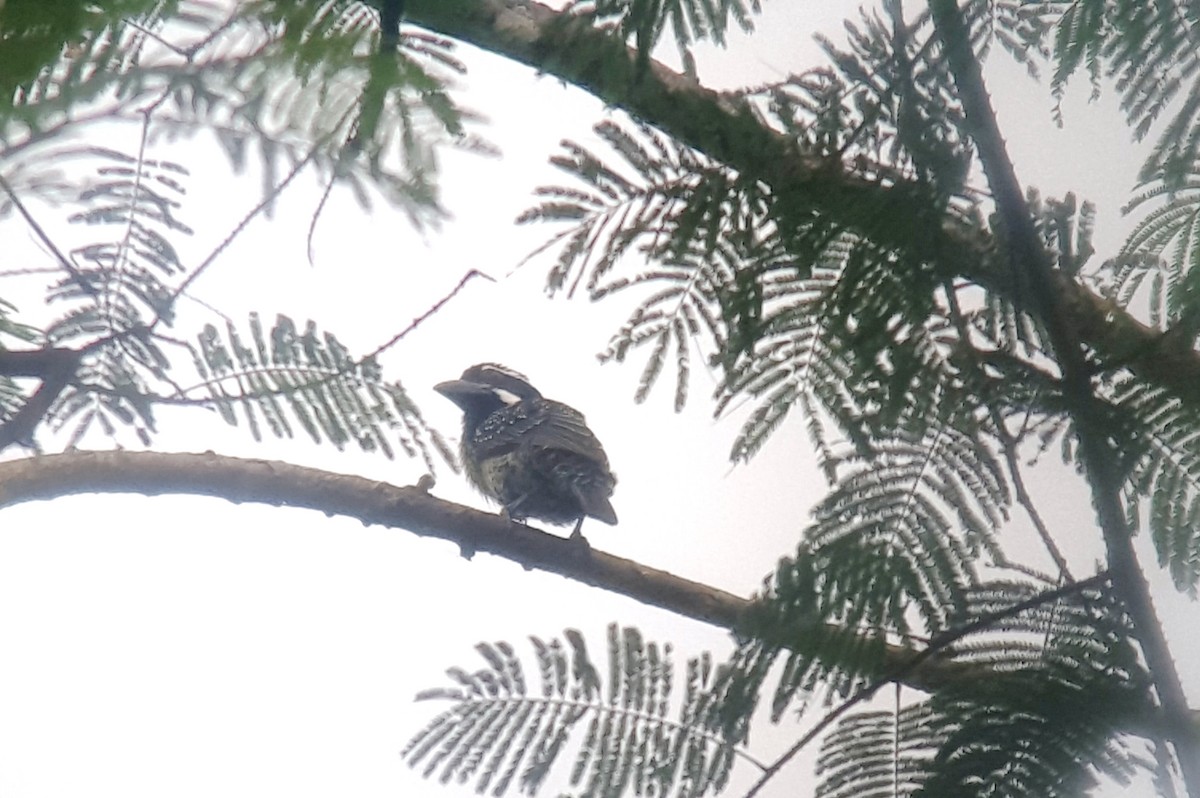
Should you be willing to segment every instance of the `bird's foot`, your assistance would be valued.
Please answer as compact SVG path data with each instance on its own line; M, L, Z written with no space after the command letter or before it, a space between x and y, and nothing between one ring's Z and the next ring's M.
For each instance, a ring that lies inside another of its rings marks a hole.
M505 506L500 509L499 513L500 517L507 521L522 524L520 525L528 526L524 516L515 515L509 507Z
M590 544L585 537L581 534L582 518L580 518L577 522L568 540L575 545L580 547L585 550L590 550Z

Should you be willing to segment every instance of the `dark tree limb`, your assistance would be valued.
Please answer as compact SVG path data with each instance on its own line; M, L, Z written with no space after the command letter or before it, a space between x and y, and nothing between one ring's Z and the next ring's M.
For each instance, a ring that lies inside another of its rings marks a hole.
M1149 591L1132 549L1120 502L1115 463L1095 402L1084 352L1090 349L1105 368L1123 367L1190 404L1200 403L1200 352L1139 321L1115 303L1089 290L1071 275L1051 270L1035 231L1020 186L1005 152L975 61L960 30L953 31L958 9L953 0L936 0L932 4L1000 215L1006 247L998 247L989 232L953 216L944 218L918 256L953 265L960 276L1032 309L1047 323L1063 373L1063 387L1079 432L1081 459L1090 476L1114 582L1134 618L1165 709L1170 716L1191 794L1200 798L1200 734L1186 720L1188 712L1180 682L1151 603ZM889 175L887 184L856 174L840 162L811 158L796 151L791 142L760 122L744 100L726 97L656 63L644 74L635 74L636 55L621 40L590 27L589 22L525 0L409 0L408 20L560 77L750 177L762 180L782 199L812 208L875 243L912 250L912 241L893 240L898 230L930 228L914 215L921 204L909 201L914 187ZM862 218L888 218L889 226L868 230Z
M79 355L75 350L63 348L45 348L33 350L14 350L0 349L0 376L15 377L29 377L43 379L62 370L64 366L73 366Z
M0 507L82 493L134 493L147 496L184 494L210 496L234 502L306 508L454 542L468 558L476 552L485 552L625 595L702 622L726 628L733 627L749 602L728 593L583 546L493 514L448 502L432 495L421 486L400 487L356 476L337 474L275 461L236 458L210 453L198 454L110 451L95 451L37 456L0 463Z
M1189 795L1200 798L1200 733L1188 724L1188 704L1181 680L1152 601L1151 592L1137 559L1121 496L1122 479L1116 468L1120 456L1106 427L1100 401L1093 391L1085 346L1071 320L1052 267L1036 229L1013 165L1007 152L957 0L931 0L931 12L966 113L967 123L998 211L1021 301L1029 302L1048 330L1055 358L1061 367L1063 392L1079 444L1080 459L1087 476L1098 521L1105 542L1113 586L1129 612L1163 710L1175 732L1171 737Z
M11 377L33 377L41 380L39 387L13 415L0 424L0 453L12 444L28 445L32 443L34 431L44 418L53 404L74 378L81 357L80 353L69 349L49 348L40 350L12 351L0 350L0 375Z
M381 31L380 54L394 55L399 45L400 37L400 27L404 13L404 0L383 0L380 10L380 25Z
M472 44L560 78L625 111L745 175L760 179L782 198L806 205L881 245L911 248L913 242L896 238L906 229L927 229L928 223L914 215L920 204L911 201L915 187L892 175L886 183L857 174L844 164L798 153L790 140L762 124L745 100L716 92L654 61L641 79L635 79L635 53L617 38L592 28L587 21L527 0L407 0L405 18L408 22ZM1168 335L1140 322L1113 302L1086 288L1070 275L1055 272L1049 284L1056 303L1079 338L1107 364L1124 366L1141 378L1165 388L1186 403L1200 403L1200 351L1178 346ZM1011 296L1014 288L1008 261L1001 262L989 232L947 215L920 255L952 265L964 279ZM874 209L876 218L891 220L877 229L863 229L864 209Z
M199 454L105 451L37 456L0 463L0 510L17 504L83 493L128 493L149 496L187 494L209 496L235 502L307 508L456 543L466 557L481 551L639 601L716 627L735 631L753 605L748 599L623 558L617 557L488 513L438 499L421 486L400 487L356 476L337 474L275 461L244 459L209 453ZM972 683L989 677L987 668L892 645L886 648L881 669L906 685L928 693L954 686L968 692ZM1164 720L1151 714L1127 718L1131 734L1162 734ZM1189 723L1200 724L1200 715L1194 712Z

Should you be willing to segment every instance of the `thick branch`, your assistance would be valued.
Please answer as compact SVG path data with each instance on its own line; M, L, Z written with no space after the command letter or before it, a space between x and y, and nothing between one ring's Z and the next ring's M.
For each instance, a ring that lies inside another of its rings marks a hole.
M0 375L11 377L35 377L41 379L41 385L19 410L0 425L0 452L15 443L29 444L35 429L74 376L81 356L73 349L51 349L24 351L0 350Z
M184 494L205 495L232 501L307 508L455 542L467 557L482 551L622 595L721 628L734 629L751 602L727 592L568 541L492 514L440 500L419 487L398 487L360 477L331 473L275 461L242 459L218 455L111 451L47 455L0 463L0 509L20 503L88 492L136 493L143 495ZM906 683L919 690L933 691L950 681L980 677L963 665L934 659L914 669L908 666ZM899 669L911 661L912 651L894 646L888 650L886 667Z
M721 628L734 630L752 603L728 592L571 542L492 514L437 499L421 487L399 487L355 476L336 474L275 461L241 459L209 453L197 454L110 451L65 453L0 462L0 509L28 501L45 500L81 493L135 493L141 495L187 494L210 496L238 503L249 502L306 508L455 542L467 556L482 551L615 593ZM915 689L932 692L955 684L967 690L973 682L989 677L986 667L924 656L897 646L888 646L881 668ZM1135 733L1162 733L1161 719L1148 716L1129 719L1128 728Z
M718 627L731 628L749 602L732 594L594 550L489 513L440 500L420 487L398 487L360 477L332 473L276 461L233 458L210 453L198 454L107 451L46 455L0 463L0 509L20 503L82 493L134 493L142 495L187 494L210 496L238 503L248 502L308 508L457 543L467 557L480 550L618 593Z
M912 202L914 187L891 179L886 184L854 174L841 163L799 154L789 140L761 123L744 100L727 97L655 62L645 74L636 74L633 55L623 42L591 27L584 21L527 0L408 0L407 21L475 45L563 79L640 118L710 156L770 185L781 198L816 210L883 245L911 245L895 238L908 227L898 221L910 218L919 230L929 226L913 216L921 204ZM1056 273L1052 282L1057 304L1082 341L1108 362L1120 363L1140 377L1164 387L1185 401L1198 401L1195 385L1200 385L1200 352L1180 346L1066 275ZM995 245L988 232L947 216L941 227L941 240L929 240L927 256L954 262L962 277L1000 292L1011 291L1006 265L996 262ZM867 208L881 221L877 229L863 229Z
M59 372L66 366L73 366L80 356L75 350L62 348L50 348L33 350L12 350L0 349L0 375L10 377L32 377L42 379Z
M1082 463L1091 488L1093 503L1106 546L1113 585L1129 611L1163 709L1175 730L1172 738L1189 795L1200 798L1200 733L1187 725L1188 707L1182 683L1152 603L1151 592L1138 563L1120 494L1122 480L1115 467L1118 457L1092 387L1083 343L1069 317L1055 277L1027 206L1013 164L1009 158L957 0L932 0L930 9L966 113L967 122L1002 221L1017 285L1030 290L1021 292L1042 318L1049 332L1054 355L1062 371L1063 394L1074 423Z

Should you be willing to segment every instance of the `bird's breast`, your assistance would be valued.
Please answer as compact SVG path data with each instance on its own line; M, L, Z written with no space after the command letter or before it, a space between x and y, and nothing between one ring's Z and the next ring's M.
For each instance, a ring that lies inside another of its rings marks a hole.
M517 460L516 451L485 459L479 465L479 487L487 495L504 502L510 499L505 483L511 482L513 474L518 471L521 467Z

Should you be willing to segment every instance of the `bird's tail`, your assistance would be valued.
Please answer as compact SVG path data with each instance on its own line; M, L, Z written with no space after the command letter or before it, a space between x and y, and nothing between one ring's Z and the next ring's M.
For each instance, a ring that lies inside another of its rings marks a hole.
M580 491L578 496L583 512L587 515L610 525L616 525L618 521L616 513L608 498L602 495L590 494Z

